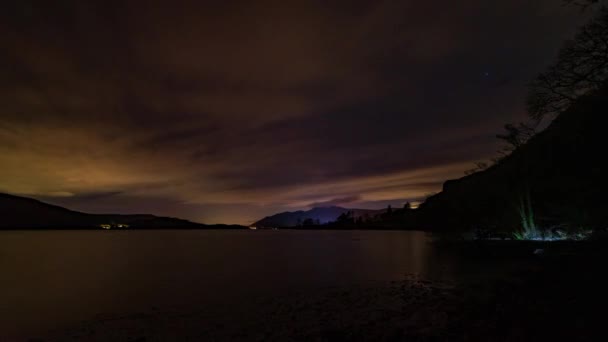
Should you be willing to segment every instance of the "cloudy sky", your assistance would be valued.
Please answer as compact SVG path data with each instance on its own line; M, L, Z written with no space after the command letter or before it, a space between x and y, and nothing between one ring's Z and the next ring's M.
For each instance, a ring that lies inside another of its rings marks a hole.
M557 0L379 1L293 1L136 1L50 1L18 0L2 3L0 10L0 191L28 196L87 212L142 213L176 216L207 223L248 223L275 212L331 204L363 208L377 208L419 200L440 189L444 180L459 177L477 161L492 157L499 145L494 137L505 123L523 119L526 83L552 61L563 40L571 36L586 14Z

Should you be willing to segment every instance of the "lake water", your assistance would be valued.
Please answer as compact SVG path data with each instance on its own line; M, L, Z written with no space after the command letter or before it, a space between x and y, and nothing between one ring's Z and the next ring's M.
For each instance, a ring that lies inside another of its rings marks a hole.
M174 307L202 307L234 305L251 298L321 291L326 288L345 286L366 286L403 279L404 275L413 273L432 278L449 277L448 261L436 255L427 235L422 232L390 231L236 231L194 230L126 231L0 231L0 341L4 338L35 336L50 329L64 329L79 322L122 313L144 312Z

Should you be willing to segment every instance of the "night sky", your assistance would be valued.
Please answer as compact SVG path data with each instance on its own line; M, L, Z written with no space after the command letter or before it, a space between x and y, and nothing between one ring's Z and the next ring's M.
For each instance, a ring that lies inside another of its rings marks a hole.
M181 217L205 223L248 223L274 212L334 204L347 207L374 208L420 201L429 194L440 190L444 180L459 177L477 161L493 157L500 144L495 137L505 123L523 120L526 84L553 60L564 39L571 37L586 15L556 0L384 1L134 1L49 1L15 0L2 3L0 10L0 192L29 196L82 211L113 213L148 213Z

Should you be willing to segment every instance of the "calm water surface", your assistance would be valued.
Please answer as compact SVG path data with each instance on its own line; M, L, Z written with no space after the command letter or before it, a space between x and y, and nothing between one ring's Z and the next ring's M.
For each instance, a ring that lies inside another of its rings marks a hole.
M199 307L219 305L236 305L244 299L293 293L304 293L339 286L367 286L403 279L404 275L414 273L433 278L449 276L446 261L436 255L424 232L384 231L240 231L164 230L157 231L0 231L0 337L29 336L51 329L61 329L85 320L95 319L109 314L143 312L176 306Z

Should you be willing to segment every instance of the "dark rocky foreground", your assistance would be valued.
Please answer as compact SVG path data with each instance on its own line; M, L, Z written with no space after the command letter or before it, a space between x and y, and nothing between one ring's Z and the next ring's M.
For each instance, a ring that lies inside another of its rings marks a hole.
M450 247L475 260L482 258L484 263L491 266L483 272L477 271L457 283L436 282L420 279L415 275L407 275L401 280L379 286L355 288L328 288L313 295L295 294L270 298L256 298L235 308L231 307L193 310L183 310L179 308L121 315L108 315L66 330L56 331L32 340L55 341L283 341L509 341L540 341L547 340L594 341L600 339L605 330L605 314L608 302L608 282L603 265L607 252L603 243L544 244L544 254L534 255L530 247L537 248L540 244L507 244L493 243L474 245L464 244Z

